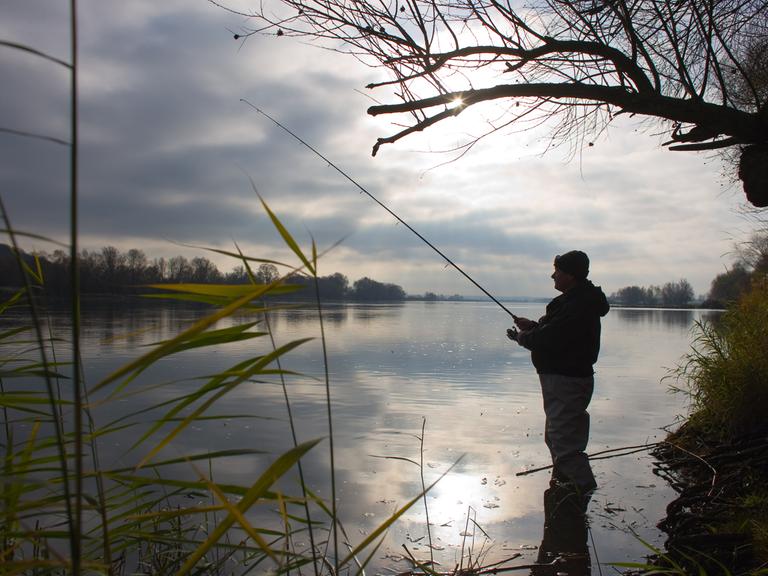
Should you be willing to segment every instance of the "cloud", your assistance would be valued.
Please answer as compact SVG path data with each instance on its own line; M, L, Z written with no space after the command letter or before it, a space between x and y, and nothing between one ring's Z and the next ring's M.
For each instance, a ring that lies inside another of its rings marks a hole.
M624 120L570 162L560 149L542 156L544 132L496 133L456 162L434 150L451 148L499 108L470 111L427 132L383 148L375 159L369 153L376 138L399 130L391 118L366 116L371 100L361 91L368 82L384 79L383 73L342 54L306 45L289 38L250 37L246 42L233 41L232 32L244 25L244 19L208 4L176 0L165 2L84 2L80 12L80 208L82 241L92 250L108 244L177 253L177 242L231 248L233 239L251 251L285 253L279 238L263 214L249 179L297 237L326 247L345 237L343 245L326 257L326 264L355 279L365 275L403 285L409 292L478 293L474 287L456 272L444 271L444 261L322 159L240 100L245 99L273 115L495 292L510 295L551 294L550 268L553 255L578 246L592 255L595 280L611 291L628 284L656 284L687 277L701 293L722 267L731 244L730 231L740 227L737 195L721 192L717 163L703 156L670 153L658 149L658 140ZM0 133L0 182L14 225L65 240L69 233L69 167L66 147ZM69 81L65 68L5 48L0 54L6 88L0 94L0 126L69 139ZM0 32L8 40L26 43L67 59L67 12L40 0L5 6ZM384 101L393 98L386 90L371 95Z

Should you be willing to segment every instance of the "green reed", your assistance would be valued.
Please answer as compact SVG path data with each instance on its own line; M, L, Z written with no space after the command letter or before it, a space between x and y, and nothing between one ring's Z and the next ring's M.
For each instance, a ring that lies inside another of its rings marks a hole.
M763 436L768 430L765 415L768 408L768 356L765 352L768 348L768 276L756 275L749 290L745 293L715 322L702 322L697 325L697 331L691 349L680 366L672 374L677 379L673 390L687 395L691 408L688 420L672 437L675 443L697 450L697 444L702 441L706 444L738 445L741 440ZM712 530L732 533L749 534L755 557L763 561L768 560L768 494L765 488L766 478L758 466L753 469L749 467L749 459L745 456L739 493L731 495L732 505L728 514L721 514ZM768 573L768 569L751 572L758 575Z
M20 133L70 147L70 295L68 314L72 330L66 343L54 336L45 315L44 279L40 266L29 265L17 243L18 235L53 242L39 233L15 230L0 196L0 210L25 286L0 301L0 318L14 314L13 326L0 331L0 413L2 417L2 496L0 500L0 574L244 574L259 570L287 574L309 568L315 574L360 573L371 560L392 523L424 497L419 493L380 525L342 557L339 548L339 531L349 540L337 514L331 390L321 302L317 288L318 251L314 241L308 256L263 200L262 205L282 239L298 259L296 266L216 249L250 267L253 262L281 265L287 273L269 284L256 284L254 274L247 285L158 285L151 296L207 304L212 310L171 338L156 345L94 384L86 383L81 355L78 226L78 87L77 2L70 0L72 62L68 63L30 47L0 39L0 45L62 66L69 71L71 84L71 142L41 135ZM303 338L277 345L267 318L282 307L268 302L297 288L284 284L291 273L307 273L315 279L315 298L321 332L332 492L330 506L306 487L300 459L323 440L319 438L299 442L286 384L287 378L300 376L282 366L291 352L311 339ZM263 458L270 447L203 451L170 458L162 454L194 425L243 416L211 413L218 401L242 387L270 383L277 377L282 383L294 447L272 458L248 486L215 482L216 465L225 458ZM161 360L193 350L202 351L245 341L253 343L254 354L218 373L172 382L155 381L153 366ZM183 383L186 393L130 411L111 410L119 415L104 423L98 420L106 407ZM135 429L135 441L124 457L130 465L102 465L101 451L112 436ZM300 475L297 494L276 488L282 479L291 479L296 469ZM297 547L297 537L309 535L310 547ZM70 361L59 362L63 349L69 349ZM263 513L263 509L276 509L276 516ZM184 466L187 472L178 476L178 466Z
M691 413L686 427L713 439L726 440L765 429L765 415L768 408L768 357L765 353L768 348L768 278L764 276L755 278L751 289L716 322L699 322L691 350L685 357L681 366L672 373L678 384L672 389L688 396L691 406Z
M299 376L282 365L291 352L311 339L303 338L280 344L275 341L267 317L282 307L269 301L297 288L285 284L285 276L301 271L317 277L317 248L307 257L270 209L264 205L277 230L298 257L299 262L271 284L221 285L176 284L151 287L164 293L150 296L211 305L212 311L90 386L84 382L81 410L82 427L71 427L78 405L57 391L52 379L63 379L65 391L72 381L72 365L62 366L47 360L49 353L62 343L44 336L44 319L27 313L41 305L26 289L6 300L0 309L8 313L23 305L27 326L13 327L0 334L0 396L4 425L4 480L2 520L2 574L29 573L75 573L74 559L70 552L74 529L80 525L80 571L115 574L137 571L185 574L246 573L267 568L281 575L309 565L314 573L361 572L381 543L388 527L424 496L420 493L342 557L339 548L341 524L334 505L327 505L304 486L303 477L295 495L274 488L282 478L291 478L302 457L323 440L298 441L293 417L289 416L295 446L272 460L249 486L223 484L213 480L217 460L262 456L269 447L203 451L170 458L162 454L191 427L238 416L211 413L218 401L239 388L281 379L290 415L285 379ZM155 363L185 352L210 349L238 342L251 342L256 353L215 374L171 382L158 382L152 377ZM99 422L99 414L122 401L183 383L185 392ZM114 435L133 429L135 440L125 457L133 463L121 467L100 465L100 448ZM75 493L70 492L78 456L83 462L79 481L83 485L82 523L73 522ZM332 438L331 395L326 352L323 346L329 443ZM296 549L295 537L310 534L310 549ZM248 257L237 251L230 255L248 264L267 260ZM266 507L278 509L276 521L257 513ZM180 478L168 471L185 464L189 472ZM17 250L17 258L29 279L31 271ZM316 293L318 313L322 319L321 301ZM310 509L316 509L321 519L311 517ZM149 417L142 431L138 424ZM332 486L335 465L331 464Z
M653 562L611 562L610 565L616 568L626 568L631 570L625 574L640 576L688 576L692 574L698 574L698 576L710 576L714 574L721 576L732 576L732 572L720 562L699 551L692 551L688 553L677 549L677 553L683 560L679 561L655 547L635 533L635 537L652 553ZM702 560L706 560L710 564L715 567L715 571L709 571L702 564ZM760 576L761 572L754 572L749 576Z

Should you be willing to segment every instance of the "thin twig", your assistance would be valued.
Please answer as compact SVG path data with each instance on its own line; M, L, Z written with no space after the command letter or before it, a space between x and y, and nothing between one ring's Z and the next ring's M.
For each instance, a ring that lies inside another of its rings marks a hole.
M516 559L522 556L520 553L516 553L508 559L487 566L476 569L460 569L450 572L438 572L427 570L427 572L433 576L478 576L523 570L535 570L543 568L551 568L556 566L563 561L561 556L556 557L549 563L539 563L510 566L501 566L500 564ZM423 574L412 570L399 573L395 576L423 576ZM406 548L406 550L414 563L418 568L424 570L425 566L417 562Z
M587 455L588 460L602 460L624 456L653 449L664 442L651 443L604 450ZM516 473L516 477L524 476L538 472L551 469L555 466L551 464L546 466L539 467L526 470ZM602 456L605 454L613 454L609 456ZM615 455L616 451L621 453Z
M615 458L647 451L649 448L638 448L636 449L617 454L611 454L613 455L595 457L590 455L589 460L603 460Z
M59 138L41 134L26 131L3 127L0 127L0 132L19 136L47 141L66 146L70 146L70 142Z
M338 524L336 494L336 484L335 461L332 416L330 382L327 346L324 327L323 314L316 263L312 271L315 290L316 302L320 331L324 369L326 396L326 403L329 434L330 459L331 477L331 501L333 529L334 551L334 575L338 576L339 570L338 535Z
M307 521L308 532L315 576L318 576L318 563L317 552L315 548L314 534L309 507L309 500L307 496L306 486L301 459L297 463L297 468L303 496L305 513ZM298 446L297 434L286 382L279 355L276 359L277 366L280 374L281 384L287 411L294 448ZM273 330L269 318L269 314L265 303L264 318L266 327L268 332L273 350L277 349ZM244 259L244 262L253 283L255 283L255 278L252 274L249 264Z
M0 46L3 46L23 51L40 57L49 61L70 69L74 67L74 63L70 64L60 59L50 55L32 47L14 42L4 40L0 40Z
M712 471L712 476L709 493L707 493L707 497L711 497L714 491L716 482L718 475L717 470L707 461L702 457L680 446L668 441L664 441L664 443L689 455L700 461Z
M74 435L75 487L74 491L75 501L74 519L71 525L72 533L70 534L72 557L72 571L74 576L81 575L83 495L83 406L81 372L80 329L80 280L78 258L78 237L79 233L78 216L78 168L79 164L78 149L79 138L78 133L79 118L78 85L78 37L77 0L70 0L70 35L72 64L70 68L71 88L71 110L70 114L71 130L70 165L70 274L72 338L72 382L74 397Z
M426 419L424 416L422 422L422 427L420 441L420 460L419 464L422 489L426 520L426 525L429 547L431 565L434 565L433 545L430 526L429 513L424 472L424 443Z

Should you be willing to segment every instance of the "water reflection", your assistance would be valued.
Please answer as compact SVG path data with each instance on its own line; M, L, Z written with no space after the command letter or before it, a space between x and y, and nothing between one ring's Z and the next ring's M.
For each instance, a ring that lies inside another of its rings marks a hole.
M436 559L446 566L460 562L467 510L477 510L477 523L495 540L487 562L521 552L529 565L550 552L561 555L585 543L582 518L550 490L546 473L517 477L516 472L548 464L540 386L526 351L510 344L504 333L510 320L492 304L477 302L411 302L395 305L330 305L324 307L331 382L339 511L356 543L420 490L420 469L403 459L419 461L421 425L427 419L423 453L426 482L431 483L463 454L467 456L427 497ZM654 441L683 409L683 398L670 397L661 379L689 348L691 323L709 315L698 311L618 309L608 314L603 325L604 347L596 374L589 452ZM650 457L639 455L592 463L599 487L588 506L596 549L602 562L639 560L646 550L629 529L653 544L664 540L655 527L673 493L654 478ZM215 407L216 414L233 415L192 429L174 441L168 456L242 447L266 449L264 456L229 461L217 474L218 481L247 484L277 455L291 446L287 412L279 382L249 382L227 394ZM172 337L200 317L204 310L181 306L90 307L84 311L82 352L90 385L146 350L142 346ZM133 384L147 387L148 393L129 397L97 414L100 425L149 404L190 393L190 385L201 386L198 376L215 373L272 348L267 337L204 352L197 350L162 360ZM316 339L285 356L282 367L304 376L290 377L287 386L301 441L328 436L321 343ZM420 559L428 552L423 543L427 513L416 506L399 520L370 566L372 571L389 568L405 542ZM278 345L319 333L315 307L281 310L270 315L270 324ZM311 489L329 498L328 443L324 442L307 455L305 471ZM106 453L125 466L122 457L150 416L124 434L104 437ZM543 304L513 306L514 313L528 317L541 316ZM51 322L63 336L68 330L66 315L51 314ZM259 317L245 314L234 321L253 321ZM179 477L190 471L179 465ZM163 389L150 387L168 381ZM622 508L610 503L627 502Z
M298 325L310 322L314 323L317 319L317 310L311 308L307 309L303 308L291 308L283 310L280 315L281 319L288 325Z
M675 327L684 330L690 329L697 320L708 322L716 321L723 313L719 310L662 309L625 308L613 308L611 314L617 317L623 322L629 325L659 325L667 327Z
M358 324L367 324L371 322L377 322L383 319L395 319L403 314L405 303L377 304L354 304L332 303L322 305L323 321L332 324L344 324L351 320ZM316 323L318 318L317 308L310 305L295 307L282 311L281 317L288 325L297 326L302 324L309 325Z
M693 317L696 312L692 310L678 309L673 310L659 309L627 308L614 308L611 313L619 317L620 320L629 324L660 324L667 327L673 327L682 328L687 330L692 324Z
M391 303L393 304L367 305L354 306L353 311L354 319L358 322L368 323L386 318L391 319L399 317L403 312L405 304L401 303Z
M542 541L536 559L538 566L531 570L531 576L588 576L591 572L591 563L588 545L588 527L586 514L589 498L579 494L566 486L553 482L544 493L543 501L544 507L544 525Z

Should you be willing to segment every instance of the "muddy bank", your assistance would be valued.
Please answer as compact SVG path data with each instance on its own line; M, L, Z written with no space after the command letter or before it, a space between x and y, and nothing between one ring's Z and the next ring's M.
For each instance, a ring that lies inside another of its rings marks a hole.
M768 431L737 438L727 442L715 441L693 433L684 426L656 448L653 453L658 460L657 474L666 479L680 495L667 506L667 517L658 525L668 536L665 548L669 557L695 574L701 566L709 574L722 574L724 566L733 574L751 573L760 567L765 567L768 560L766 521L768 517ZM661 566L670 562L660 557L654 560Z

